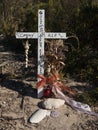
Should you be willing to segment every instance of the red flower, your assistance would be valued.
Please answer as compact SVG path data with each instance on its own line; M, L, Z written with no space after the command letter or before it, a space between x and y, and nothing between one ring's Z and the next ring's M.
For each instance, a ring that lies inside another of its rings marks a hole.
M50 90L52 89L44 89L44 91L43 96L47 98L48 97L50 97L52 91Z

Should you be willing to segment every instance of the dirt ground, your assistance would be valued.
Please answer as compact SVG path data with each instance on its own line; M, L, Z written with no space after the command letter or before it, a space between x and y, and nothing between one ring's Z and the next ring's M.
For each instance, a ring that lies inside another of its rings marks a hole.
M47 117L38 124L33 124L29 123L29 118L33 112L40 108L39 107L38 104L43 100L37 98L36 83L36 68L35 61L32 57L30 60L28 69L25 69L25 65L24 56L25 55L15 54L11 52L5 51L2 45L0 45L0 64L4 63L5 65L2 67L0 77L0 130L98 130L98 117L90 116L86 114L80 113L77 112L70 107L65 104L65 105L61 107L56 111L59 111L60 115L56 118L52 117ZM92 110L98 112L98 107L96 106L92 106ZM75 82L70 81L69 84L73 84Z

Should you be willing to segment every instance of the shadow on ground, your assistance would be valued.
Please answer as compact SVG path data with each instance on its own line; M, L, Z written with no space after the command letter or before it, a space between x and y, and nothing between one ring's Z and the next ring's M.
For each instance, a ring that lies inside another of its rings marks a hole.
M0 86L3 87L7 87L5 88L10 89L19 93L20 95L25 96L29 96L35 98L37 97L37 89L33 88L33 86L29 84L24 83L24 82L13 79L2 79L1 77L0 82ZM2 77L4 76L3 74Z

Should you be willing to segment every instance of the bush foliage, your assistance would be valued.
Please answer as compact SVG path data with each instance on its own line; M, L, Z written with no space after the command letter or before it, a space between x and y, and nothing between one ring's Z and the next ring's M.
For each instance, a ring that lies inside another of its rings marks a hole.
M79 37L80 45L80 47L76 50L72 50L66 54L65 54L67 58L65 62L66 62L66 65L64 69L65 76L73 77L78 79L78 80L94 82L94 83L98 83L98 73L97 75L98 67L98 37L97 39L98 33L98 2L95 0L73 0L75 1L69 0L17 0L12 0L14 1L8 0L1 0L0 5L0 34L4 34L7 38L7 36L11 37L14 36L16 31L33 31L33 32L38 30L38 9L45 9L46 13L45 22L46 25L45 30L47 31L66 32L68 36L69 35L75 35ZM70 41L73 42L75 41Z

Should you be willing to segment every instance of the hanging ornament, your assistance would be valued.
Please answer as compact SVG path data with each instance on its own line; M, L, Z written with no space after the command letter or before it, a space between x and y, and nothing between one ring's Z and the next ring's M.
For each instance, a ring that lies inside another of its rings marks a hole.
M24 45L25 51L25 67L28 68L28 54L30 46L28 39Z

